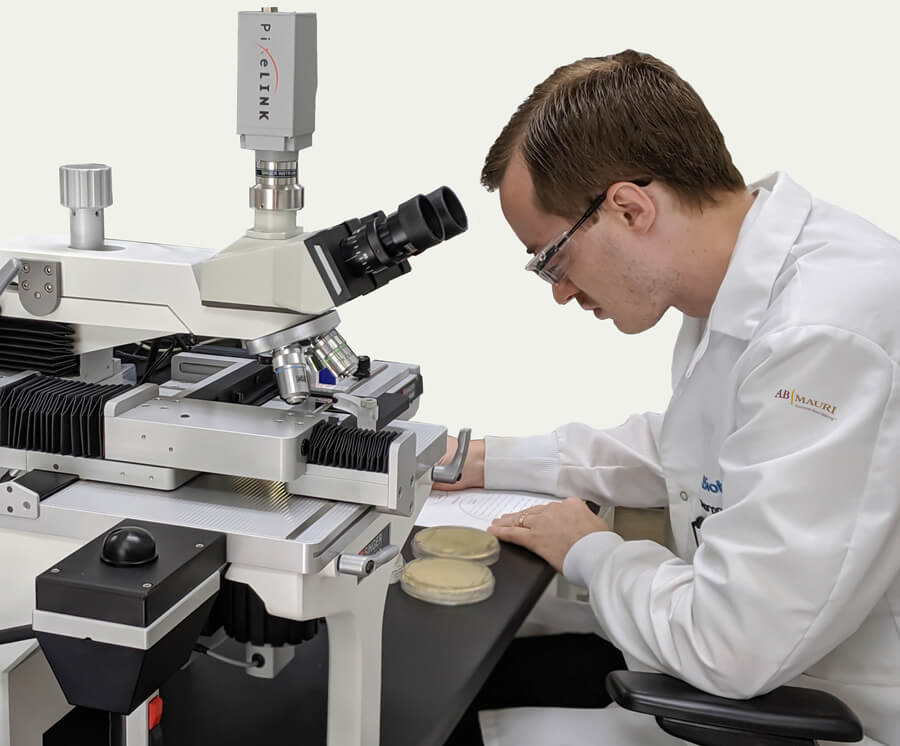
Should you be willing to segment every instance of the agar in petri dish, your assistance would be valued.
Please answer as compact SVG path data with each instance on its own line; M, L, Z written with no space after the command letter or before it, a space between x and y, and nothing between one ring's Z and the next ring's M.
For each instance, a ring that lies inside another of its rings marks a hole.
M435 558L416 559L407 564L401 577L401 587L409 596L435 604L453 606L477 603L491 597L496 582L490 568L478 563L466 560Z
M481 529L459 526L437 526L419 531L412 539L412 550L415 558L448 558L474 561L487 566L495 563L500 555L500 544L496 537Z

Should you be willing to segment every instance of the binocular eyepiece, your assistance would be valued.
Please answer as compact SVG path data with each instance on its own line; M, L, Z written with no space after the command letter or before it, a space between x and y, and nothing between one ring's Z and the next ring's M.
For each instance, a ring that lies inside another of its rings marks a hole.
M464 232L468 226L466 214L459 200L451 189L444 186L424 196L420 194L399 205L397 211L388 215L383 212L374 213L361 219L361 225L340 243L345 254L347 265L355 275L373 274L387 267L393 266L445 240Z

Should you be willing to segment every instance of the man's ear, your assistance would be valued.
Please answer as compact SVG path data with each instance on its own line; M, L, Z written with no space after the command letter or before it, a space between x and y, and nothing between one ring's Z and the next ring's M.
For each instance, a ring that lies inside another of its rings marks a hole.
M656 207L654 202L643 188L629 182L616 182L607 190L606 207L613 215L626 223L627 227L641 233L646 233L652 226L656 217Z

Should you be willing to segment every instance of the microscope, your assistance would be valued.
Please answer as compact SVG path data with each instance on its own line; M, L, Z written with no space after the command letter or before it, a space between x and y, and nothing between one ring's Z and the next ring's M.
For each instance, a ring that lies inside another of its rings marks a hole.
M145 746L158 740L158 691L194 654L212 653L225 638L238 642L244 653L239 663L250 676L273 678L292 660L296 646L328 627L328 746L377 746L379 739L382 622L386 593L398 554L433 483L458 480L470 436L462 431L453 461L437 466L446 448L446 428L413 421L423 383L419 366L358 356L339 332L338 306L374 291L410 271L410 258L467 230L466 213L449 187L414 196L389 213L377 212L310 233L296 225L305 194L298 180L298 153L312 144L317 80L316 16L268 8L239 14L237 126L243 148L254 151L256 180L250 189L253 227L225 249L203 249L110 239L105 235L104 211L112 205L111 170L103 164L65 164L59 171L60 201L69 213L69 235L0 242L0 539L23 547L17 572L30 572L30 551L66 536L82 545L51 565L35 568L35 606L20 611L33 622L15 645L0 646L0 743L34 746L75 705L108 713L109 744Z

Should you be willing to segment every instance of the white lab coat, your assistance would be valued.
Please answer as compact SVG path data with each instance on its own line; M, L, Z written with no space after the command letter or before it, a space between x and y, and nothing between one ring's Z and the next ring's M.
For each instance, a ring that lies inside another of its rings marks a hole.
M686 317L673 354L673 395L666 413L634 416L620 427L600 432L578 423L532 438L487 438L484 482L488 488L528 489L634 507L669 505L675 552L649 541L624 542L612 532L593 533L577 543L565 558L564 573L570 581L586 587L602 633L624 652L631 668L666 672L716 695L745 699L788 683L827 690L842 698L862 719L869 744L900 744L900 275L900 242L860 218L816 199L782 173L751 186L758 195L743 224L723 283L707 320ZM481 714L486 746L517 744L614 746L681 743L661 733L652 718L615 709L591 711L512 709Z

